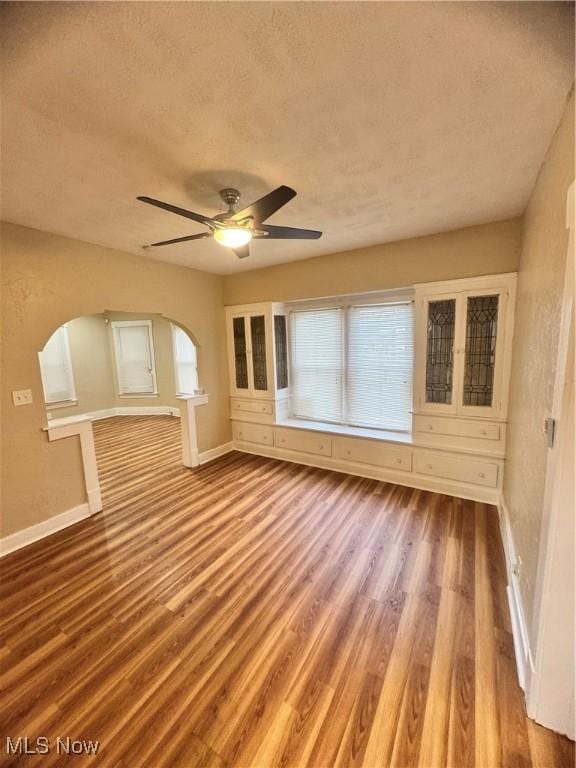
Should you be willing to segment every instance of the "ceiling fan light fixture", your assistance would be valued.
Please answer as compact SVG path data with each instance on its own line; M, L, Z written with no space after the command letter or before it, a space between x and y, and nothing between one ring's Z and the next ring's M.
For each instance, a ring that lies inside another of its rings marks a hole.
M252 238L252 233L249 229L238 227L232 227L228 228L219 228L214 231L214 238L221 245L232 248L238 248L248 244Z

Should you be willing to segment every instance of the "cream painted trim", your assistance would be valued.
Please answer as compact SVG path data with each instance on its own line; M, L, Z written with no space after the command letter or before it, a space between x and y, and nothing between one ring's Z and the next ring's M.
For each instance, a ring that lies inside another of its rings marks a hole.
M80 436L80 441L85 484L90 514L94 514L102 510L102 503L92 425L89 419L72 423L56 425L50 425L45 429L49 442L73 436Z
M509 512L502 495L498 504L501 537L504 548L508 586L507 591L519 684L525 692L529 689L531 679L534 672L534 659L530 645L528 627L520 587L518 575L518 559L514 543Z
M92 421L119 416L148 415L169 415L179 417L180 413L179 408L167 406L122 406L79 414L77 415L48 420L48 428L62 425L75 423L79 421L89 420Z
M229 442L203 452L199 453L199 464L202 465L212 461L235 450L235 446L233 441Z
M209 399L207 394L202 395L184 396L180 398L183 405L181 409L182 457L183 465L191 468L200 465L200 457L198 449L196 414L196 408L203 405L207 404Z
M68 400L51 403L45 403L45 407L47 411L50 411L74 406L78 404L78 399L70 399Z
M80 521L87 518L92 514L88 503L85 503L52 517L42 522L19 531L0 539L0 557L3 557L13 552L51 535Z
M273 447L266 447L253 443L234 441L235 450L243 452L282 460L303 465L321 468L396 484L407 487L434 492L442 494L489 504L498 505L499 490L495 488L485 488L422 475L412 472L396 471L386 468L346 461L339 459Z

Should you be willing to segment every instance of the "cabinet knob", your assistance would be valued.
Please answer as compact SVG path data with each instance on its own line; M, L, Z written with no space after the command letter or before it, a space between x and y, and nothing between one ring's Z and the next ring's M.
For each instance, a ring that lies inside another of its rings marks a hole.
M261 409L262 412L265 412L266 411L266 407L264 405Z
M321 450L324 448L323 444L320 444L319 447L320 451Z
M431 470L432 469L432 465L429 463L427 463L426 466L426 468Z
M346 453L349 457L351 454L351 450L346 450Z
M481 472L479 474L480 479L481 478L485 478L485 473Z
M428 429L432 431L433 429L433 425L429 424L428 427Z
M240 438L241 437L243 436L243 432L241 430L238 434Z
M402 460L401 458L397 458L396 460L397 464L402 464Z
M481 432L482 435L486 435L487 433L488 432L484 429L482 429Z

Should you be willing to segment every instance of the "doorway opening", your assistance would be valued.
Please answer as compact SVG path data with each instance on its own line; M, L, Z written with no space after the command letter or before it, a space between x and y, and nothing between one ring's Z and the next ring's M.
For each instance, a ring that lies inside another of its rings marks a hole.
M146 472L161 453L163 467L195 466L197 456L196 435L195 417L189 403L206 399L200 384L197 342L189 331L163 315L107 311L103 313L78 317L57 328L38 354L50 440L74 435L74 426L81 430L85 476L96 473L96 485L100 486L112 462L116 473L137 484L139 473ZM105 502L107 487L102 487ZM90 488L87 480L87 490L90 498ZM92 461L93 468L85 466Z

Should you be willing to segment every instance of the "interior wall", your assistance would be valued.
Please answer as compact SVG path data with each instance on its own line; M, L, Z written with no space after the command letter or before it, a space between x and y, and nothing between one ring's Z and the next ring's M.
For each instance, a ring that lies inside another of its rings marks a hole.
M54 407L47 406L49 417L58 418L114 407L115 403L115 394L112 359L107 326L103 315L92 315L73 319L68 324L68 334L77 403L64 407L60 406Z
M421 282L461 278L516 271L520 254L522 225L521 217L498 222L356 250L225 276L224 289L225 304L230 305L272 300L281 301L373 291L409 286Z
M202 384L210 396L209 404L198 409L199 449L204 452L231 440L227 401L228 395L222 277L152 260L19 226L2 223L2 314L3 334L2 367L3 378L2 399L2 536L41 522L85 502L85 495L79 442L75 437L50 443L41 428L47 424L38 358L38 353L58 326L76 317L114 311L163 314L192 332L198 347L198 366L202 373ZM28 389L32 390L33 404L15 408L12 402L12 390Z
M552 407L564 274L568 243L568 231L566 227L566 195L574 177L574 93L571 94L564 115L546 156L525 214L523 243L519 267L515 332L511 382L507 461L504 483L504 498L509 511L511 527L517 553L521 558L520 586L533 649L536 639L533 627L535 590L546 472L547 444L543 429L545 418L550 414Z

